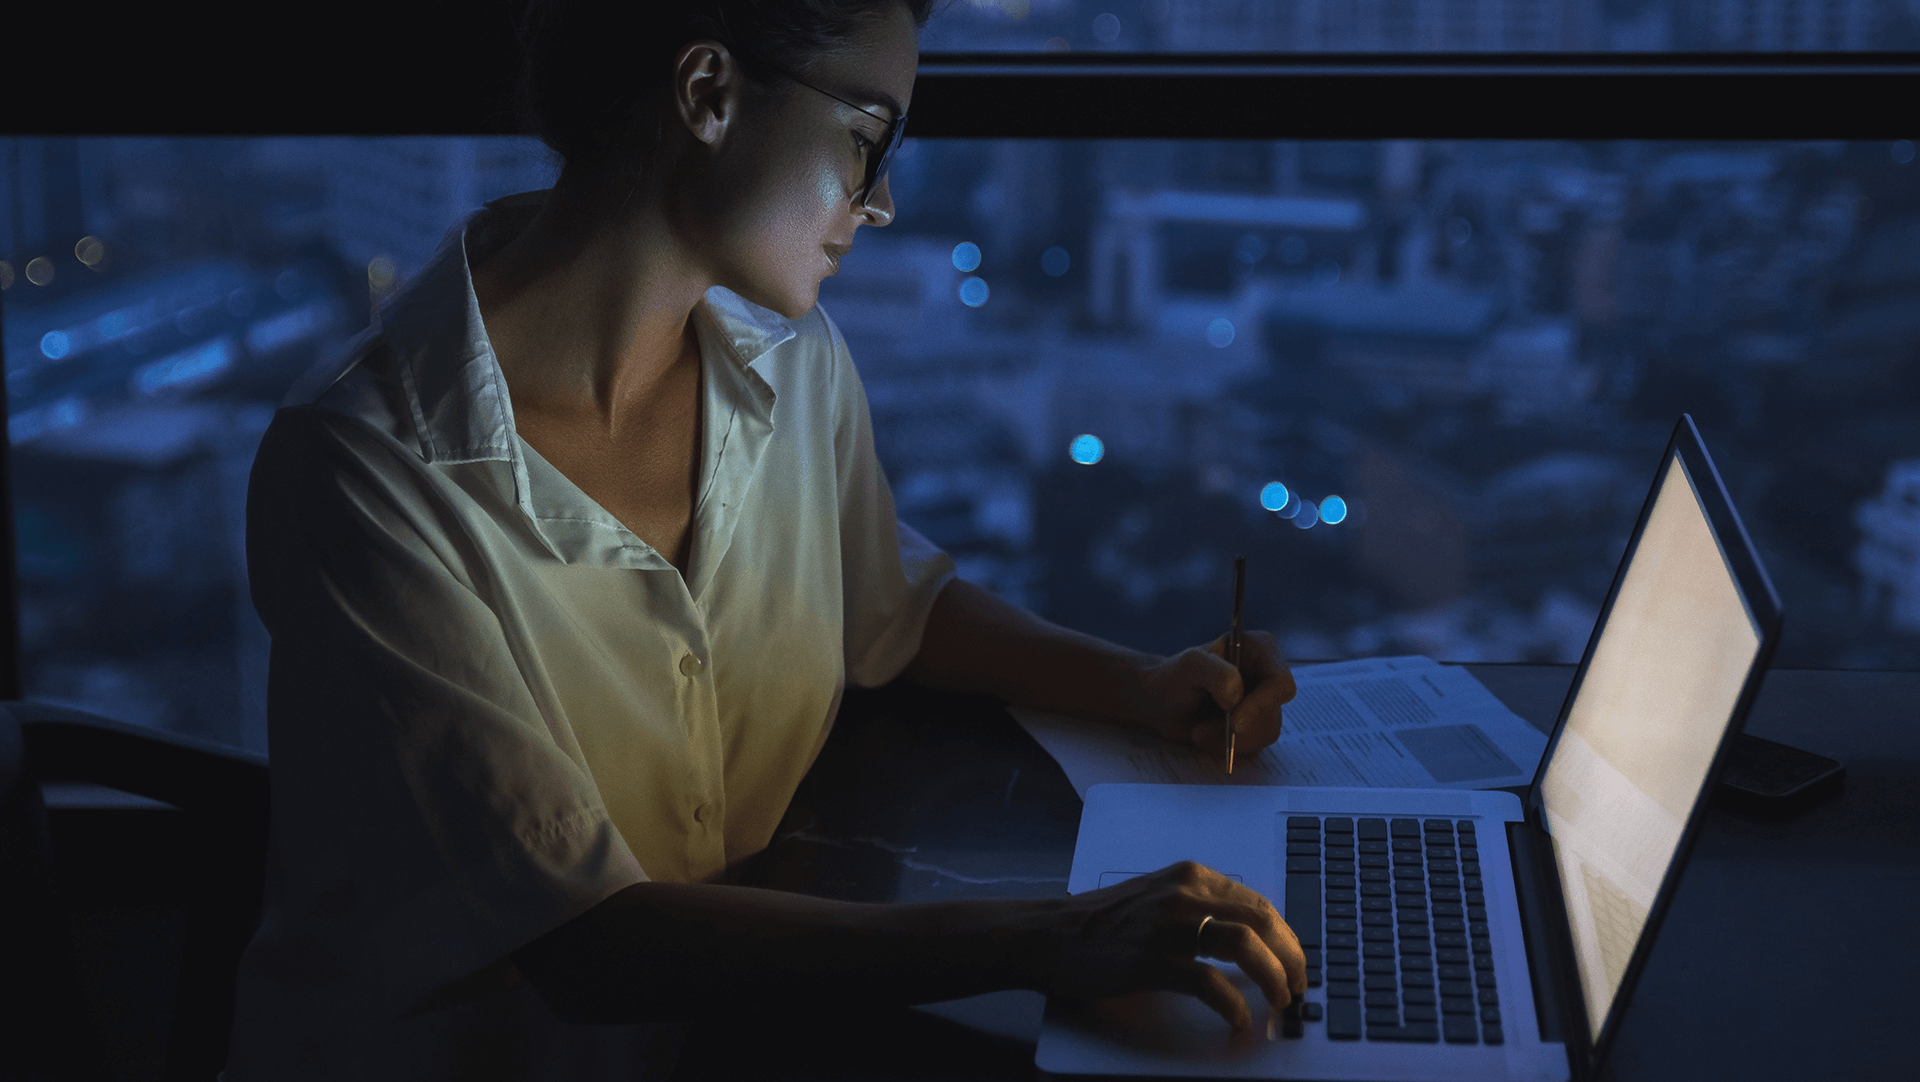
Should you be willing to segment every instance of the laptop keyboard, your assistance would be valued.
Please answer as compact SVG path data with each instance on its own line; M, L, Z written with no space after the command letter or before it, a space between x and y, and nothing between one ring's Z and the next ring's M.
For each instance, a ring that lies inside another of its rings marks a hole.
M1474 824L1469 820L1290 816L1286 825L1285 917L1308 955L1309 987L1325 987L1327 1035L1330 1039L1500 1044L1504 1042ZM1297 1023L1288 1025L1288 1037L1299 1034Z

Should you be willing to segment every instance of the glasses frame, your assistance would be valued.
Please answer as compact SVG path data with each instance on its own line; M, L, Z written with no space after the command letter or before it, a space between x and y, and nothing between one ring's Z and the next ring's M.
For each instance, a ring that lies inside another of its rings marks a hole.
M903 111L891 122L869 110L810 83L778 67L764 65L774 72L800 85L830 98L888 125L886 133L882 137L879 153L868 160L863 186L852 198L852 204L863 209L869 206L868 200L884 175L896 150L902 142L907 114Z

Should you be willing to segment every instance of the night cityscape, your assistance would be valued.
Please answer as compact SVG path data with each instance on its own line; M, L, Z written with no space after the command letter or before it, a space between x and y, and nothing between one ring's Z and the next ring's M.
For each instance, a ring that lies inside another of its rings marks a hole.
M1152 651L1179 650L1224 632L1234 554L1248 555L1248 616L1301 661L1418 652L1446 661L1578 660L1669 432L1683 410L1697 420L1787 606L1778 667L1920 668L1920 173L1912 143L955 141L908 138L890 176L900 219L861 235L821 300L851 343L901 516L953 553L965 576L1060 623ZM242 515L247 474L259 437L291 379L357 333L464 215L486 200L551 184L555 165L527 138L0 138L0 275L27 696L264 751L265 640L246 593ZM1764 3L1687 5L1690 22L1651 2L1361 4L1377 18L1335 25L1332 4L1167 0L1118 8L1043 0L960 0L928 28L927 48L1216 49L1329 49L1905 48L1914 33L1912 5L1864 1L1794 6L1797 22Z

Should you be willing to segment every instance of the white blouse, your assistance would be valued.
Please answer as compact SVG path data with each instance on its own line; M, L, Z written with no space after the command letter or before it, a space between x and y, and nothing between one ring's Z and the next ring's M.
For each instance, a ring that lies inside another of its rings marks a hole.
M843 338L822 309L790 322L716 286L695 310L702 365L702 447L687 578L517 437L507 387L486 335L468 269L527 225L546 192L499 199L469 217L339 360L316 368L298 383L262 440L249 490L247 544L253 601L272 637L269 690L272 822L264 921L242 962L228 1081L328 1079L600 1079L645 1077L671 1026L567 1026L553 1019L508 955L635 881L720 881L729 866L763 849L825 739L847 683L873 687L895 678L916 653L932 602L953 574L953 561L897 518L873 445L866 399Z

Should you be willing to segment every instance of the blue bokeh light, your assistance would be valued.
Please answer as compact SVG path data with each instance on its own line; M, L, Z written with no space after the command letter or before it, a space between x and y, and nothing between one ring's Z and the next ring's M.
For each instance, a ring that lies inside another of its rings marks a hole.
M1909 140L1900 140L1893 143L1890 148L1890 157L1896 164L1903 165L1911 163L1915 156L1915 147L1913 142Z
M1224 348L1233 342L1235 335L1235 329L1233 323L1225 318L1216 318L1209 323L1206 333L1207 341L1216 348Z
M51 360L60 360L67 356L71 348L71 342L69 336L63 331L50 331L43 335L40 342L40 350L45 357Z
M1263 508L1270 511L1279 512L1288 502L1290 495L1288 488L1282 482L1274 481L1265 485L1260 491L1260 503Z
M1083 434L1076 437L1071 441L1069 451L1072 460L1083 465L1091 465L1100 461L1104 456L1104 444L1098 437L1090 434Z
M1320 502L1318 513L1321 520L1328 524L1338 524L1346 519L1348 512L1348 507L1346 501L1338 495L1329 495Z
M963 242L953 249L951 260L954 267L958 270L964 272L971 272L975 270L981 265L982 257L981 251L977 245L971 242Z
M1059 277L1067 273L1071 265L1071 259L1069 254L1063 247L1049 247L1042 255L1041 262L1043 271L1050 276Z
M976 277L969 277L960 286L959 295L962 302L970 307L979 307L985 304L989 296L989 287L983 279Z
M1302 529L1311 528L1319 519L1319 514L1316 505L1311 501L1301 500L1297 512L1292 517L1293 522L1296 527Z

